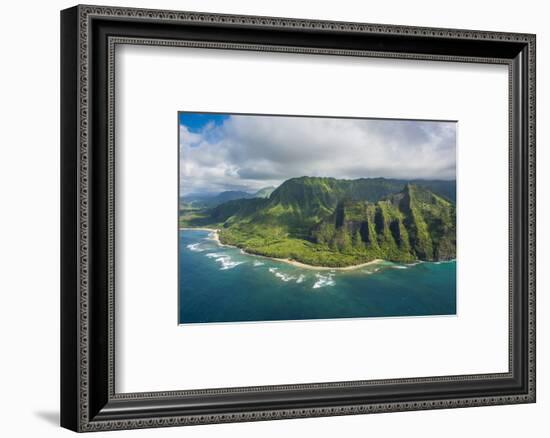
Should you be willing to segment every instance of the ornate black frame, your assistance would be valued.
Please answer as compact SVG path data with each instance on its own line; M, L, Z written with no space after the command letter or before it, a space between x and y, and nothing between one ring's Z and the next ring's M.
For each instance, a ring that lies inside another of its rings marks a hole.
M535 402L535 36L530 34L502 33L279 18L87 6L77 6L61 12L61 232L61 426L77 431L89 431L382 412ZM114 191L113 187L114 141L114 52L116 44L170 45L245 50L281 51L353 56L367 56L507 64L510 72L510 217L510 349L508 373L368 381L353 381L280 386L229 388L171 392L122 394L114 392L114 348L113 281Z

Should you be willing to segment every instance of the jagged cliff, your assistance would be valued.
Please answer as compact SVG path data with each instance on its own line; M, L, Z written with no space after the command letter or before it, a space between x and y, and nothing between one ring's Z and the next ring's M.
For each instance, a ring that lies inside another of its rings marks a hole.
M312 231L312 238L316 243L329 246L332 250L346 253L351 252L367 252L374 256L391 260L448 260L456 257L456 244L455 209L453 204L443 198L415 185L407 184L402 191L377 202L344 200L339 201L332 215L319 223Z

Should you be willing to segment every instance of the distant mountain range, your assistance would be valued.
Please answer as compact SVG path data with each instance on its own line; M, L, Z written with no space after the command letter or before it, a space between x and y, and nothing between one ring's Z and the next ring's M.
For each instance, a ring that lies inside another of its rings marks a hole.
M215 197L216 201L199 213L179 216L181 226L208 226L220 229L220 240L224 243L234 245L251 253L280 258L288 258L312 265L340 267L363 263L375 259L382 259L402 262L420 260L432 261L453 259L456 255L456 181L401 180L380 178L348 180L318 177L301 177L287 180L265 198L246 193L246 197L235 198L239 192L225 192ZM217 202L225 197L225 202Z
M229 201L239 199L268 198L275 189L275 187L265 187L254 193L250 193L242 191L225 191L218 194L189 194L180 198L180 204L183 206L198 208L214 207Z

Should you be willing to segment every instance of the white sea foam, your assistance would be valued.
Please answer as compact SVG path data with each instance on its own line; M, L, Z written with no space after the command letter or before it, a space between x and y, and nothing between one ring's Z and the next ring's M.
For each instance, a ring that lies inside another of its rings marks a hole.
M274 273L279 269L277 268L269 268L269 272Z
M330 273L326 275L323 275L318 273L314 276L316 276L317 280L313 286L313 289L315 289L327 286L334 286L335 282L333 278L334 274Z
M381 270L380 269L379 267L369 267L365 269L360 272L363 272L364 274L371 275Z
M400 265L395 265L393 266L392 267L392 268L397 269L408 269L408 266Z
M281 279L282 281L286 282L297 279L295 278L297 277L291 276L291 275L278 272L275 272L275 276Z
M231 269L239 265L244 263L244 261L233 261L229 255L222 253L218 253L215 252L206 254L205 253L206 257L207 257L215 259L215 261L219 263L221 266L220 270L226 270Z
M305 275L301 274L297 277L296 283L302 283L305 279Z
M221 257L215 260L218 262L223 266L219 269L221 270L225 270L232 269L241 264L245 262L239 261L241 262L232 261L230 257Z
M263 262L255 261L253 262L253 266L257 267L258 266L263 266L264 264Z
M204 249L199 247L200 243L192 243L194 244L189 244L185 246L192 251L196 252L200 252L204 251Z

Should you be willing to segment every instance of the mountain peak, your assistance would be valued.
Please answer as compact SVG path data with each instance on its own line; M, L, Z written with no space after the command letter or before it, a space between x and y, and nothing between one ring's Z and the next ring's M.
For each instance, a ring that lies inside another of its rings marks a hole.
M254 195L254 197L259 198L269 198L270 196L276 188L277 187L271 186L267 186L269 187L264 187L258 190Z

